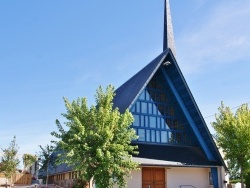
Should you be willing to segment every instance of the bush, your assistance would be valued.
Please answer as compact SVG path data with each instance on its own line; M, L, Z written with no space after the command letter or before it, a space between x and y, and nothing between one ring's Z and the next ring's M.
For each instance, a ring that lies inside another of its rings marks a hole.
M235 180L230 180L230 183L234 184L237 183L241 183L241 179L233 179Z
M250 173L249 173L245 176L245 180L246 188L250 188Z
M73 188L88 188L89 186L87 181L80 179L76 179L74 182Z

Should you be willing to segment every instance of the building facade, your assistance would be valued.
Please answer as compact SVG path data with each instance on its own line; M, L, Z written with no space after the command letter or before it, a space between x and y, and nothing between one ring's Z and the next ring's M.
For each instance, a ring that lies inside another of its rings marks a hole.
M182 73L177 62L174 38L170 10L169 1L165 0L164 29L163 52L116 90L116 95L114 101L114 106L119 108L122 113L128 108L133 115L135 120L131 126L135 129L139 139L133 141L139 148L139 155L134 157L140 164L140 171L132 173L132 180L129 180L129 187L156 188L194 187L199 188L204 188L208 187L221 188L225 187L228 180L226 173L226 166L202 116Z
M173 31L170 10L169 1L165 0L164 29L163 51L153 60L116 90L116 95L114 99L114 105L122 114L128 108L133 115L134 121L131 127L137 132L138 138L131 143L138 146L139 150L139 156L133 156L133 160L139 162L140 171L134 171L131 173L132 179L128 179L128 188L179 188L225 188L228 180L226 176L226 166L214 141L201 114L193 96L178 65L176 56ZM70 182L75 176L70 175L71 169L67 167L54 171L50 178L51 184L57 181L64 182ZM64 183L67 188L71 183Z

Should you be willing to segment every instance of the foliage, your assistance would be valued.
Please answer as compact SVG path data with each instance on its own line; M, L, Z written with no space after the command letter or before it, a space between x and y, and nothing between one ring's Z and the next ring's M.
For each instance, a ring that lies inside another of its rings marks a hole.
M241 179L232 179L234 180L230 180L231 185L232 184L241 183Z
M250 173L246 174L248 175L245 175L244 179L245 179L246 188L250 188Z
M23 154L22 160L23 158L24 169L29 168L35 161L36 163L37 157L36 155L28 154Z
M241 178L240 175L239 168L237 166L232 164L233 163L227 162L229 163L228 167L229 165L230 179L235 180L236 179L240 179Z
M74 180L73 187L74 188L78 188L89 187L89 182L85 181L87 180L81 179L77 178L79 179Z
M20 161L19 162L18 155L17 157L19 147L18 146L16 142L16 138L15 135L13 139L10 143L9 147L5 149L2 149L3 155L1 161L0 172L2 172L5 176L8 179L12 177L12 176L16 171L18 165Z
M59 132L53 132L52 135L61 140L57 142L60 149L64 151L60 158L61 162L64 162L74 167L74 170L79 171L82 177L80 178L90 181L93 177L98 188L104 188L113 187L114 184L118 184L119 187L124 187L126 184L125 177L127 177L131 171L137 168L138 164L132 161L132 154L136 154L136 150L137 146L133 146L130 144L132 140L137 138L134 130L130 126L133 121L133 116L127 109L124 114L120 113L117 108L113 109L114 88L110 84L104 93L101 86L97 91L95 98L96 98L96 106L87 107L87 98L79 98L71 103L65 98L64 99L67 113L61 115L68 120L65 124L70 129L66 132L58 120L56 122Z
M211 124L217 132L216 139L218 146L222 148L225 155L225 158L228 162L228 166L230 171L234 173L235 176L237 176L237 172L243 183L243 177L249 172L250 168L250 111L248 105L246 104L241 105L237 110L235 114L231 111L229 107L225 107L223 102L219 108L219 114L216 115L216 121Z
M39 154L39 156L42 168L45 169L47 169L47 166L49 159L50 161L51 155L53 152L55 148L53 147L55 146L49 145L48 144L44 146L44 147L40 145L39 146L40 150L38 154Z
M49 168L51 164L55 164L53 163L55 162L53 157L51 157L51 155L53 152L55 148L54 146L46 144L43 148L40 144L39 147L41 150L39 152L39 156L41 164L41 170L47 171L46 172L46 186L47 188L48 180L49 172Z

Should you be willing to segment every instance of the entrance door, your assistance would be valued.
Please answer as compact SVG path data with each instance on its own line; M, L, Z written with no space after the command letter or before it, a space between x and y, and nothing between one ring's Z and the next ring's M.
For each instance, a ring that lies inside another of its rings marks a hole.
M142 168L142 188L165 188L165 169L163 168Z

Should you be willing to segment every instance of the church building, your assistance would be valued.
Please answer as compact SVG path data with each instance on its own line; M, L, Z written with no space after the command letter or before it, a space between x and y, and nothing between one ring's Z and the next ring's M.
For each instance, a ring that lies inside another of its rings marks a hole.
M140 171L136 171L132 173L132 179L128 181L128 188L195 188L205 188L209 187L220 188L226 187L226 179L225 175L226 166L201 114L193 96L177 63L172 24L170 11L169 0L165 0L163 52L161 53L141 70L116 90L116 95L114 99L114 106L119 108L122 113L128 108L135 119L132 125L139 137L133 144L138 145L139 149L139 155L134 157L134 160L140 163Z
M132 178L128 180L128 188L225 188L228 180L226 174L226 166L220 153L199 109L183 75L177 63L169 0L165 0L163 52L162 52L141 70L122 85L115 91L114 105L122 114L128 108L133 115L134 121L131 126L137 132L138 138L131 143L138 146L139 150L139 155L133 157L134 161L139 162L139 171L133 171L131 174ZM77 173L72 171L72 168L62 164L54 171L50 173L49 179L51 183L60 182L64 182L63 187L70 187L71 180L77 176Z

